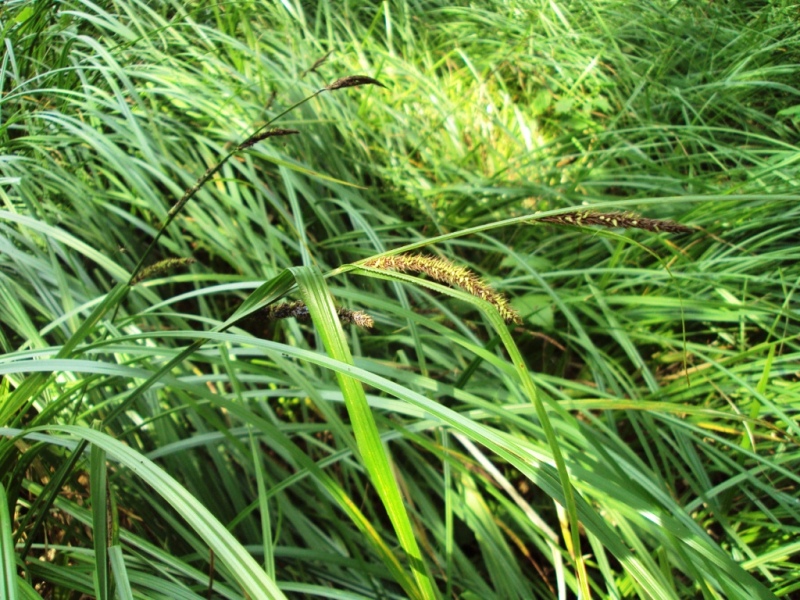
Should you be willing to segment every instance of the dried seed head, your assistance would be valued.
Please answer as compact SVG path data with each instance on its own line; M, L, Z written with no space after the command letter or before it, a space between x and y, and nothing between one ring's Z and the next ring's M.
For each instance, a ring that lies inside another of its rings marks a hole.
M577 211L569 213L541 218L539 221L557 224L587 226L594 225L612 228L636 228L655 232L686 233L694 231L691 227L668 220L644 218L633 213L599 213L587 211Z
M458 287L469 293L486 301L495 306L506 322L522 323L521 319L517 312L510 306L505 296L497 292L484 282L473 272L463 267L456 265L445 259L416 254L399 254L401 255L379 257L368 260L364 263L365 266L383 270L395 270L399 271L423 273L435 280L453 286Z
M248 148L265 139L272 137L291 135L300 133L299 131L287 129L274 129L259 133L249 138L240 144L237 149L242 150Z
M386 88L386 86L377 80L368 76L356 75L351 75L339 79L328 85L324 88L325 90L332 91L349 87L354 87L364 85L375 85Z
M160 261L141 270L137 276L131 281L131 286L135 285L144 280L181 266L185 266L196 262L196 259L189 257L191 258L171 258Z

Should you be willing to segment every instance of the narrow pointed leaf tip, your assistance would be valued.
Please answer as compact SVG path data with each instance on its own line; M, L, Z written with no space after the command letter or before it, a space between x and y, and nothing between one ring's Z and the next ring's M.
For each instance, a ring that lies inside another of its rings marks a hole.
M358 75L351 75L339 79L328 85L324 88L325 90L332 91L349 87L354 87L364 85L375 85L386 88L386 86L377 80L368 76Z

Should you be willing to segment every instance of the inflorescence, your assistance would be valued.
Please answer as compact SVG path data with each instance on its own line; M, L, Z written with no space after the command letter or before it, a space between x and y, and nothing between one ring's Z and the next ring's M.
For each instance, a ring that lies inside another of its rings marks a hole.
M685 233L692 232L693 228L669 220L645 218L632 213L600 213L589 211L576 211L557 215L539 218L538 221L563 225L584 226L593 225L612 228L635 228L654 232Z
M497 309L504 320L508 322L521 323L521 319L518 313L512 308L504 295L497 292L470 270L452 263L446 259L418 254L399 254L401 255L379 257L370 259L365 262L363 266L384 270L393 270L407 272L423 273L435 280L462 289L472 295L487 301Z
M260 314L268 320L275 320L289 318L295 318L302 321L306 321L310 320L310 315L308 307L303 301L293 301L281 303L271 305L262 310ZM363 328L371 328L375 325L372 317L362 311L356 311L342 307L336 311L342 325L351 324L351 323Z

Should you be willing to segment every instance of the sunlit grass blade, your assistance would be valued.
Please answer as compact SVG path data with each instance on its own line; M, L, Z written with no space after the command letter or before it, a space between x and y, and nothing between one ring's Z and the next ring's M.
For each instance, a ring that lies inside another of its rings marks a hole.
M476 292L464 292L429 281L423 281L396 273L391 273L389 277L414 282L458 298L481 309L500 337L516 368L520 385L529 399L534 405L541 424L544 430L560 479L570 526L566 530L571 557L575 562L582 595L589 596L589 583L581 549L579 530L580 526L574 496L574 491L567 468L559 448L559 443L547 412L514 340L508 332L508 328L496 305L476 295ZM360 267L363 272L384 274L385 270Z
M414 597L431 599L439 596L432 583L429 569L417 543L417 539L376 425L360 382L348 376L336 373L343 394L360 454L365 466L389 516L412 571L417 585L416 590L408 590ZM345 363L352 363L352 357L327 286L319 270L314 267L291 268L324 346L330 357Z

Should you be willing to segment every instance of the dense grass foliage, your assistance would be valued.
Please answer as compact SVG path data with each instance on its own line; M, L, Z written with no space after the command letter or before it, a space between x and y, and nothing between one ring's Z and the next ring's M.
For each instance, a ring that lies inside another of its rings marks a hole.
M0 374L0 584L3 598L284 598L790 598L800 594L799 377L800 49L797 7L787 2L562 2L491 0L461 6L435 0L372 2L69 0L44 2L10 0L0 10L4 46L0 70ZM367 75L387 87L363 80L325 87L351 75ZM299 132L254 140L275 127ZM169 258L173 270L141 270Z

